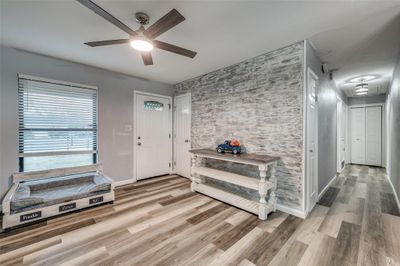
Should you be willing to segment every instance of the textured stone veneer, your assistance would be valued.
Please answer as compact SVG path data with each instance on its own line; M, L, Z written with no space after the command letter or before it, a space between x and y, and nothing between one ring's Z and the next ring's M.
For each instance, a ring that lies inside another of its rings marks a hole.
M248 152L282 157L277 170L278 186L277 193L278 203L293 208L300 209L302 200L302 160L303 138L303 70L304 60L303 41L292 45L192 79L176 84L175 95L191 92L192 102L192 148L215 148L216 145L233 136L240 140Z

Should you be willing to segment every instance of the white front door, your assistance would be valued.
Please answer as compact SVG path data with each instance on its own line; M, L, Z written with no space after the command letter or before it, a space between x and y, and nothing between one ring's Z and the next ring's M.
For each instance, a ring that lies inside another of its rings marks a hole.
M382 165L382 110L381 106L375 106L371 107L366 107L366 141L365 145L366 149L366 153L365 164L369 165L380 166Z
M351 111L351 162L357 164L365 164L365 152L366 154L365 145L365 110L364 106L359 108L352 108Z
M318 78L309 68L308 72L307 101L307 165L307 174L308 184L307 188L308 192L308 211L311 211L317 202L318 194L318 145L317 147L318 139L318 120L317 111L318 107L317 102L317 84Z
M170 139L171 135L170 102L170 98L138 93L136 94L135 111L135 121L136 131L135 138L136 151L135 155L136 177L138 180L161 175L168 174L170 171L171 163L170 159L171 152Z
M185 177L190 178L190 169L191 157L189 151L191 147L191 95L189 94L179 96L175 97L174 116L175 121L174 158L174 169L175 173Z

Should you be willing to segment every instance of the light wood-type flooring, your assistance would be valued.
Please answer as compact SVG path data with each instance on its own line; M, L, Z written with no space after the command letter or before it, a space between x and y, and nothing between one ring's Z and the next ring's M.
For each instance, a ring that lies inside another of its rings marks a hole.
M189 180L178 176L167 176L155 178L118 188L116 192L116 200L113 205L109 204L59 217L12 231L0 234L0 265L176 265L319 265L400 265L400 217L392 191L382 169L363 166L348 166L326 192L309 216L304 220L278 211L269 216L267 221L259 221L256 216L200 194L191 192Z

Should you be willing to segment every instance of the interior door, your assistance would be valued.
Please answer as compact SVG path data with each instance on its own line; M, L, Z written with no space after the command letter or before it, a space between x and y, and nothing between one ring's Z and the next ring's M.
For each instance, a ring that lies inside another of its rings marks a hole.
M344 102L339 98L338 97L337 106L337 172L339 172L340 173L343 168L345 164L346 151L345 147L346 143L345 144L346 128L346 106Z
M341 168L342 170L345 165L346 159L346 141L347 123L346 119L347 115L347 109L346 105L342 102L342 110L341 129L341 140L340 138L341 146Z
M308 194L307 192L309 198L308 203L308 211L311 211L317 202L318 192L318 150L317 152L318 146L317 147L318 139L318 120L317 111L317 84L318 78L314 73L309 70L308 75L308 81L307 94L308 98L307 102L307 114L308 118L307 123L307 166L308 188Z
M365 146L365 110L364 106L359 108L352 108L351 111L351 159L352 163L359 164L365 164L365 155L366 151Z
M175 97L175 101L174 112L175 123L174 156L174 169L175 173L185 177L190 178L190 169L191 157L189 151L191 147L191 97L189 93L184 95Z
M171 151L170 148L170 99L165 97L142 94L138 93L136 99L136 116L136 123L135 121L136 129L136 177L138 180L160 175L169 174L171 165L170 158Z
M343 102L338 97L337 102L337 109L336 107L337 113L336 111L337 119L337 172L341 172L342 166L342 159L343 161L342 152L342 122L343 118L342 109Z
M365 162L367 165L382 166L382 110L381 106L374 106L372 107L366 107L365 111L366 113L366 158Z

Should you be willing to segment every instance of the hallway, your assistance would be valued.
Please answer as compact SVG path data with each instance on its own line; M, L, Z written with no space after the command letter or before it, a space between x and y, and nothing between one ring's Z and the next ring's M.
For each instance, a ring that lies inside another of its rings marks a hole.
M322 223L315 222L316 233L314 231L314 240L309 248L303 258L314 257L309 265L400 265L400 216L392 189L382 168L353 165L348 165L329 188L320 200L310 216L306 220L322 218Z

